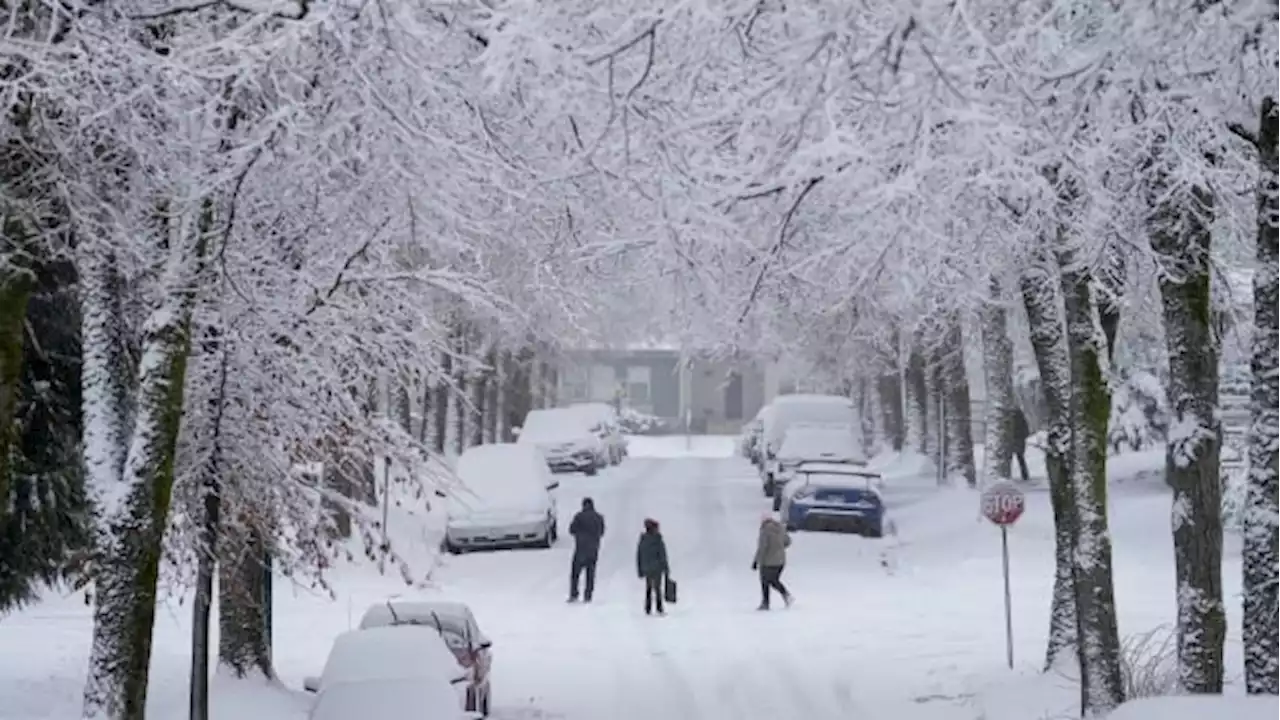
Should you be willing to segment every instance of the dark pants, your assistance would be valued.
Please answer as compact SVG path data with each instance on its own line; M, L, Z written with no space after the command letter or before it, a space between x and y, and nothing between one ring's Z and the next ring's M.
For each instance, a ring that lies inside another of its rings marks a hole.
M576 600L579 596L579 580L585 571L585 586L583 596L586 601L591 601L594 589L597 562L597 558L582 558L574 557L571 569L570 598Z
M776 589L781 596L785 599L789 596L788 590L782 583L780 579L784 566L760 566L759 573L761 592L761 607L768 608L770 604L770 588Z
M1018 464L1021 476L1023 482L1029 482L1030 479L1028 466L1025 456L1025 448L1015 448L1013 454Z
M645 594L644 609L646 614L650 614L655 608L656 602L656 611L660 613L664 613L663 581L664 573L651 573L644 576L645 584Z

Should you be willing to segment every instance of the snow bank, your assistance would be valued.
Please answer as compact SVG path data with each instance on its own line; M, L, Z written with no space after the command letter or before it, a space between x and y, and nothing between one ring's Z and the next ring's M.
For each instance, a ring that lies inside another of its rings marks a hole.
M313 701L308 693L288 689L278 682L259 678L241 679L219 673L212 678L210 685L210 720L305 720ZM158 688L153 686L151 695L161 696L149 703L147 717L157 720L186 720L189 716L185 684L180 688L182 692L155 692Z
M676 458L688 457L725 458L735 455L736 441L735 436L721 436L680 435L659 437L647 436L629 436L629 455L633 457Z
M1276 720L1278 703L1274 696L1203 696L1180 696L1144 698L1125 703L1110 714L1107 720L1202 720L1209 717L1226 718L1233 720Z

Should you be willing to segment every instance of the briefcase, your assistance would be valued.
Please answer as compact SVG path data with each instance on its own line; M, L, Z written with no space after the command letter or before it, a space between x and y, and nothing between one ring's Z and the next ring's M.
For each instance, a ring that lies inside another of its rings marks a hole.
M665 602L673 604L677 603L678 593L678 586L676 581L668 576L664 579L663 595Z

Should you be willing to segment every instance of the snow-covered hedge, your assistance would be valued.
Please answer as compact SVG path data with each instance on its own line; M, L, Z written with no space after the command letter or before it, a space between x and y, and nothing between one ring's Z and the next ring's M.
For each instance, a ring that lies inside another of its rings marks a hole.
M1139 370L1131 372L1113 386L1108 438L1108 443L1112 453L1145 450L1166 441L1170 421L1170 414L1165 390L1160 380L1151 373Z
M635 435L644 435L662 433L666 428L666 421L662 418L641 412L632 408L623 407L619 414L619 424L624 433Z

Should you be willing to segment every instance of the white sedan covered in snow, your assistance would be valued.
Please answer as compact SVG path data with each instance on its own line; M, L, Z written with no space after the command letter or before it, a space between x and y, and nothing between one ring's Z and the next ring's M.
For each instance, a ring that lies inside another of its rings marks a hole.
M478 445L467 450L458 458L456 473L464 486L449 497L444 545L446 550L454 554L473 549L528 546L550 547L558 539L558 520L555 500L551 491L559 486L539 451L531 445L504 443Z
M318 694L310 716L311 720L389 720L430 718L444 720L463 720L469 716L464 710L466 684L471 674L460 666L436 629L423 626L388 626L346 632L336 638L320 677L305 678L304 688Z

